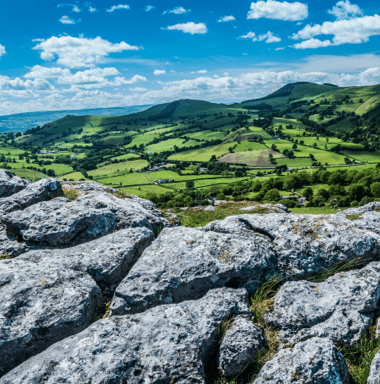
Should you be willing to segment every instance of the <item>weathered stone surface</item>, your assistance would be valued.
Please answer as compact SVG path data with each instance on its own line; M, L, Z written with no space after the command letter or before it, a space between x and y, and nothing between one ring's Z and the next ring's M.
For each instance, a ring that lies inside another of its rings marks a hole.
M263 350L265 344L265 340L263 332L260 328L253 324L252 320L242 317L238 317L233 320L232 326L227 331L220 347L218 364L221 369L223 375L230 377L236 376L241 373L244 369L250 365L255 358L259 350Z
M15 236L9 236L4 225L0 224L0 254L4 257L14 257L26 252L32 248L24 242L20 242L16 240Z
M371 364L370 370L370 374L367 381L367 384L380 384L380 350L375 356Z
M205 230L219 231L232 233L240 228L243 221L254 232L266 234L274 246L278 260L278 271L290 275L300 275L317 273L340 262L345 262L355 258L369 261L378 259L380 255L380 235L374 232L359 228L354 221L349 220L341 215L309 215L275 214L261 215L256 214L229 217L222 221L216 221L206 225Z
M350 208L339 212L338 215L348 216L355 215L359 214L360 215L367 212L378 212L380 215L380 202L372 202L357 208Z
M18 192L19 192L25 188L30 184L30 181L24 180L16 176L10 172L5 170L0 169L0 197L6 197Z
M62 190L60 182L55 179L43 179L33 183L28 184L26 188L21 191L6 198L0 200L0 214L8 213L17 210L21 210L26 208L39 202L47 200L62 194Z
M44 250L31 251L19 257L18 260L23 260L35 263L39 263L44 261L48 264L52 260L56 263L61 265L63 269L71 269L88 273L97 283L102 289L104 293L110 294L127 274L130 269L138 259L143 252L153 241L155 237L152 231L146 228L131 228L118 231L95 240L73 247L64 249Z
M169 303L178 303L185 300L198 299L211 289L226 286L253 288L260 284L267 276L272 275L276 259L270 245L265 236L253 233L224 234L212 232L207 232L197 229L179 227L165 229L150 247L146 249L141 257L115 291L115 295L111 305L111 314L116 315L141 312L151 307Z
M240 211L248 211L263 210L263 209L267 210L267 213L292 213L284 205L280 204L270 205L272 204L262 204L260 205L255 205L247 207L241 208Z
M86 273L63 268L61 263L55 263L53 259L46 263L44 259L39 262L35 261L20 260L18 258L11 260L0 260L0 376L35 354L41 352L54 343L76 333L80 332L92 323L93 316L97 309L104 301L100 290L93 279Z
M18 236L27 242L41 243L42 242L52 246L74 245L98 238L119 229L135 227L145 227L154 231L169 222L164 218L160 218L150 211L145 210L140 204L128 199L120 199L107 193L94 192L81 195L71 202L67 199L62 197L33 205L20 212L16 211L3 216L2 221L6 226L9 235Z
M272 361L266 363L260 372L254 384L292 384L296 383L311 384L349 384L349 373L347 364L335 345L327 338L315 338L298 344L293 348L283 349L276 355Z
M84 192L101 192L114 193L116 194L121 192L117 189L110 187L101 185L101 184L91 181L61 181L63 187L68 190L73 189Z
M279 337L283 344L293 343L309 339L315 336L331 338L334 342L351 344L359 339L362 334L373 324L375 311L380 297L380 262L372 262L363 269L339 273L320 283L314 283L306 281L286 282L275 296L274 310L266 315L268 323L275 326L279 331Z
M153 308L141 314L114 317L98 321L81 333L57 343L42 353L30 359L10 372L0 380L0 384L12 384L16 383L31 384L43 382L47 384L65 383L78 384L90 383L95 384L105 384L126 383L130 384L151 383L205 383L204 370L208 359L216 349L219 331L224 319L230 315L250 316L250 312L248 307L246 290L224 289L211 290L206 296L197 301L187 301L177 305L166 305Z
M216 207L212 205L210 205L205 207L202 209L205 211L216 211Z

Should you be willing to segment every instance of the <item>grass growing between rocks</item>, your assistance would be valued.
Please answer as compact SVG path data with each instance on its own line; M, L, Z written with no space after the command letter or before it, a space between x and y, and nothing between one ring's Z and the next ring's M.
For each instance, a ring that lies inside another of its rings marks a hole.
M271 212L263 206L252 211L247 212L239 210L242 208L257 205L258 203L244 201L242 202L230 202L221 204L217 206L215 211L203 211L202 209L194 208L189 208L185 211L181 210L178 208L173 209L171 212L177 215L181 221L182 225L186 227L202 227L213 221L218 220L222 220L229 216L247 214L267 214Z
M338 347L341 353L344 357L348 365L351 377L350 384L366 384L370 373L370 366L376 354L380 349L380 338L376 340L376 326L372 326L369 330L368 334L364 335L358 342L351 346L350 345L346 345Z
M63 191L63 197L65 197L71 201L75 200L79 195L81 193L78 190L74 189L67 189L63 187L62 189Z

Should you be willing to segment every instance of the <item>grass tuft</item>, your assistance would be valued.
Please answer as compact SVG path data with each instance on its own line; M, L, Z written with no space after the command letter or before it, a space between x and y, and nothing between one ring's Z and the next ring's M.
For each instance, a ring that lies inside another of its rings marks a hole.
M0 256L0 260L12 259L10 258L13 258L9 255L5 253L6 254L1 254Z
M78 190L74 189L67 189L63 187L62 189L63 191L63 197L65 197L71 201L75 200L80 194L80 192Z

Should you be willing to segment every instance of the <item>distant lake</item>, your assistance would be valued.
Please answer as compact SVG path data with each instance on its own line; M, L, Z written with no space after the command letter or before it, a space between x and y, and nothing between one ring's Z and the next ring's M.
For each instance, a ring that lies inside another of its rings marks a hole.
M146 105L142 106L133 106L127 107L107 108L93 109L73 110L38 112L23 113L3 116L0 116L0 132L6 132L11 131L15 132L20 131L24 131L28 129L37 127L64 117L68 115L74 115L81 116L85 115L104 116L121 116L143 111L151 107L153 105Z

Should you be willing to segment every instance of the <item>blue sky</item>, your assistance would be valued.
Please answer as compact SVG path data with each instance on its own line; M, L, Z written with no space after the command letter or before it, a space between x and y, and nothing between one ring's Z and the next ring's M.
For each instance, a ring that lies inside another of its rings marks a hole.
M288 83L298 81L329 82L344 86L380 84L380 4L376 1L283 1L279 0L235 1L136 1L102 1L18 0L0 3L0 115L32 111L110 107L161 103L182 98L202 99L217 102L230 102L261 97Z

